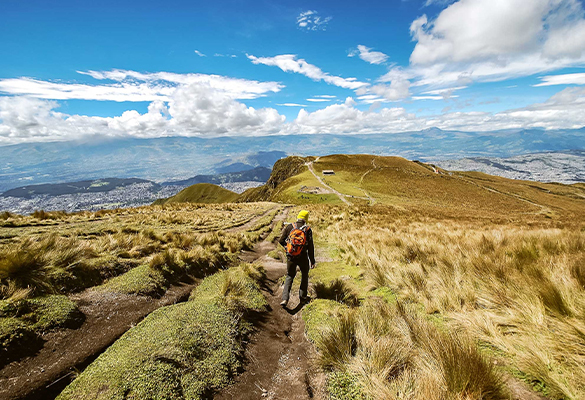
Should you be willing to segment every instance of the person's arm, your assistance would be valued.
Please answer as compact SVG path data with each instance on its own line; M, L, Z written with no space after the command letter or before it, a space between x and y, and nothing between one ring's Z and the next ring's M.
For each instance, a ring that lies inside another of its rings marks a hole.
M307 250L311 268L312 268L316 265L314 251L313 234L312 230L310 230L310 234L308 238L308 245Z
M285 248L286 248L286 239L287 239L290 232L289 227L292 225L288 224L290 225L287 225L283 228L279 241L278 241L281 246Z

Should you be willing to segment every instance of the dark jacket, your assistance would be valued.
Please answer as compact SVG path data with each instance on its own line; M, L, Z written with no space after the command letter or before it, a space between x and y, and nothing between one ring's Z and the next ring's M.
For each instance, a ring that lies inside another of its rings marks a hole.
M315 264L315 262L313 236L312 230L309 228L306 232L307 240L307 244L303 248L300 255L296 257L306 257L310 260L311 264ZM286 241L294 227L300 227L306 224L304 220L297 220L297 222L286 225L283 229L279 242L282 246L286 248Z

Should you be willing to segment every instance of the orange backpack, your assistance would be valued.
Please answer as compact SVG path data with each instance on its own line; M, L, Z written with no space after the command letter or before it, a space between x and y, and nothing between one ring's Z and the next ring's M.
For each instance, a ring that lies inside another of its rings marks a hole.
M289 235L287 239L286 252L288 256L294 257L300 255L303 249L307 242L307 233L310 228L309 226L305 225L299 228L295 224Z

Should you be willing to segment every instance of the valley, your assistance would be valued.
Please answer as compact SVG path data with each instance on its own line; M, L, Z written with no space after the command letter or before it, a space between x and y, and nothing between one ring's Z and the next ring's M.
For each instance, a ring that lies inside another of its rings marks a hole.
M309 399L578 399L585 395L583 363L585 322L585 184L568 185L515 180L476 172L452 172L431 164L371 155L331 155L316 157L288 157L277 161L266 184L237 194L211 184L196 184L151 206L89 212L37 212L26 217L8 213L0 214L0 339L6 349L0 374L0 398L126 398ZM285 266L283 249L274 244L284 222L293 220L300 209L308 209L316 241L318 265L310 273L310 304L298 304L296 278L290 309L278 308Z

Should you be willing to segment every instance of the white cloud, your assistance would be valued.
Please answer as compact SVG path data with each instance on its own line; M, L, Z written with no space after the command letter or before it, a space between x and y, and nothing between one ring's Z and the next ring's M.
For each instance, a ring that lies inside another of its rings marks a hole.
M255 109L237 101L207 84L195 84L180 86L170 97L168 102L157 100L150 103L147 113L141 114L135 110L130 110L117 117L91 117L79 115L67 115L55 111L58 106L56 102L21 96L0 96L0 143L6 144L11 143L68 140L90 137L96 135L118 137L208 136L235 135L264 135L279 132L286 119L273 108Z
M460 86L458 87L445 88L441 89L433 90L423 92L423 94L434 95L441 95L450 94L458 90L466 89L468 87L466 86Z
M542 82L532 86L539 87L543 86L560 85L585 85L585 73L574 73L572 74L551 75L547 76L541 77L540 78Z
M436 127L447 130L474 131L490 131L517 128L573 129L585 126L585 114L583 110L585 103L585 88L567 88L543 103L523 108L509 110L499 113L477 112L456 112L433 116L419 117L401 107L389 108L383 108L378 112L364 112L347 103L332 105L320 110L310 113L305 110L300 111L296 120L285 127L285 132L298 133L387 133L413 131L418 131L432 127Z
M307 101L312 102L328 102L332 101L330 99L322 98L308 98Z
M247 57L255 64L261 64L269 66L276 66L285 72L292 72L304 75L316 81L323 81L329 84L348 89L357 89L368 85L367 83L358 81L356 78L345 78L334 76L322 71L319 67L308 63L303 59L297 59L297 55L287 54L279 55L272 57L257 57L247 54Z
M366 104L370 104L387 102L388 101L377 95L362 95L357 97L360 102Z
M233 54L226 54L216 53L215 52L214 57L224 57L233 58L237 58L237 55Z
M444 100L444 98L443 96L431 95L428 95L424 96L412 96L412 99L415 100Z
M110 71L96 71L78 72L98 80L111 80L117 83L96 85L48 82L28 78L0 79L0 93L15 95L25 95L38 98L60 100L74 99L112 101L168 101L176 88L182 85L199 84L205 84L223 93L227 96L236 99L253 99L264 96L268 93L280 91L284 86L276 82L264 82L240 79L216 75L196 74L180 74L165 72L149 73L121 70L114 70Z
M281 104L277 104L277 106L295 107L307 107L307 105L300 104L294 103L283 103Z
M397 101L402 100L410 96L410 88L411 84L409 79L410 75L400 68L392 68L390 71L378 79L379 84L357 90L356 92L358 95L373 94L382 97L386 100L391 101ZM390 85L385 83L390 82Z
M301 12L297 18L297 25L299 29L312 31L316 31L320 30L322 31L326 30L327 24L331 21L332 17L330 16L323 18L320 17L318 12L313 10L309 10L307 11Z
M104 101L114 101L118 102L127 101L135 102L140 101L168 100L170 95L174 90L174 88L161 85L152 85L144 83L131 83L131 82L109 85L92 85L48 82L27 78L17 78L13 79L6 79L0 80L0 92L7 94L18 95L25 95L42 99L66 100L71 99L97 100Z
M324 98L333 99L337 97L338 96L332 95L316 95L312 97L317 98Z
M458 85L467 85L474 81L490 82L531 75L563 68L585 65L585 23L583 7L579 0L460 0L444 9L434 20L429 20L425 14L411 23L411 34L416 43L410 58L412 66L408 69L415 79L413 86L431 85L436 87Z
M372 49L367 47L363 45L357 45L357 51L353 51L348 54L349 58L357 55L363 60L371 64L380 64L385 62L389 57L385 54L381 52L375 51L371 51Z
M350 97L342 104L334 104L310 113L302 108L294 121L286 123L285 117L272 108L257 109L248 107L206 84L193 84L181 87L174 92L168 102L152 101L147 113L141 114L134 110L128 111L117 117L107 118L65 114L57 111L58 104L53 101L18 96L10 97L6 96L0 97L0 144L68 140L94 136L131 137L192 136L235 136L281 134L342 133L391 133L421 130L432 127L464 131L489 131L514 128L570 129L585 126L585 87L568 88L551 97L547 102L497 113L479 112L453 112L440 115L418 116L400 107L379 108L371 107L369 111L362 111L356 107L356 102ZM376 98L360 96L361 100L380 105Z
M202 57L206 57L206 55L201 52L197 50L194 50L194 51L198 56Z

